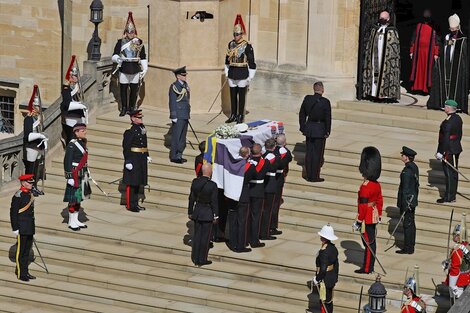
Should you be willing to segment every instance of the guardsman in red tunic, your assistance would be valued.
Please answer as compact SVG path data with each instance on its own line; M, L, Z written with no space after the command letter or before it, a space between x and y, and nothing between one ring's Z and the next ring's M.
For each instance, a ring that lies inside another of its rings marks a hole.
M17 238L16 266L15 273L18 279L25 282L36 278L30 274L28 268L29 263L28 261L33 242L33 237L35 233L34 200L34 196L31 191L34 183L34 179L32 174L26 174L18 177L21 183L20 189L16 192L12 198L10 210L10 218L12 230Z
M374 267L376 250L376 226L381 220L383 204L383 200L380 183L376 180L380 177L381 169L381 159L380 152L374 147L369 146L363 149L361 156L361 160L359 170L362 175L364 180L359 190L358 197L358 210L357 219L353 225L353 228L360 231L363 235L363 241L365 248L364 259L364 263L362 267L354 272L359 273L370 273L374 271ZM371 247L368 249L367 243Z
M451 295L457 300L462 294L464 290L470 283L470 254L468 244L466 237L465 215L463 215L461 224L457 224L454 229L453 236L453 241L456 243L450 255L448 260L444 261L444 270L448 269L448 276L445 282L449 287Z
M417 291L417 280L413 277L408 277L404 285L403 292L404 295L407 296L407 300L403 303L401 309L401 313L426 313L426 305L420 297L416 295Z

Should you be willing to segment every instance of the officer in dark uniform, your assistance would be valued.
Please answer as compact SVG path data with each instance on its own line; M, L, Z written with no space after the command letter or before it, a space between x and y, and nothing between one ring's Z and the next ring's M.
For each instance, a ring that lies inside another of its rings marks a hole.
M212 224L217 222L218 218L218 189L216 183L211 181L212 169L211 164L207 163L202 166L203 176L194 179L191 185L188 210L188 217L195 223L191 257L193 263L197 266L210 265L212 261L207 260L211 234Z
M397 206L400 210L400 215L404 214L403 224L404 232L404 248L400 250L396 251L396 253L403 254L413 254L414 250L416 233L415 216L415 210L418 204L419 180L419 170L414 161L416 155L415 151L403 145L401 155L401 159L406 164L400 175L400 182L397 199Z
M331 108L330 101L322 96L324 92L323 82L316 82L313 86L315 94L313 95L307 95L304 99L300 110L299 117L300 130L306 137L306 153L305 160L306 180L312 182L320 182L325 180L320 177L320 170L324 162L324 158L323 158L326 140L329 137L331 129Z
M146 58L145 47L142 40L137 37L137 32L131 11L129 13L124 31L123 38L118 40L115 46L112 58L113 62L118 64L120 89L121 101L121 105L120 116L124 116L127 111L133 111L136 107L136 103L140 84L148 69L148 62ZM130 90L129 99L128 98L128 89Z
M229 42L225 60L225 74L230 88L231 106L231 114L226 123L230 123L235 121L238 123L243 123L245 112L245 104L246 94L250 81L254 78L256 71L256 65L254 55L254 51L252 45L242 38L246 31L241 15L238 14L235 20L233 34L234 39Z
M139 194L140 189L143 191L148 182L148 163L153 162L148 151L146 129L143 123L143 117L142 110L134 110L129 113L131 121L131 127L124 132L122 145L124 158L123 180L123 184L126 185L126 209L133 212L138 212L142 210L146 209L138 204Z
M330 242L339 239L335 236L333 227L328 224L323 226L320 232L318 232L322 244L321 248L316 257L316 274L312 281L312 289L314 284L319 292L320 298L321 312L333 313L333 289L338 280L339 270L338 251L334 244Z
M265 179L265 184L264 189L265 195L263 205L263 212L261 217L260 238L262 240L273 240L277 238L270 234L272 214L273 214L276 197L278 190L278 185L276 172L279 166L280 157L275 154L276 143L276 139L271 138L265 141L265 147L266 151L263 157L267 165L267 169Z
M33 174L26 174L19 177L21 184L20 189L16 192L12 198L10 212L10 219L13 232L17 238L16 268L15 272L19 280L26 281L37 278L29 273L28 266L29 255L33 242L33 237L35 233L34 201L34 197L31 191L34 181Z
M446 180L446 188L444 197L437 200L437 203L455 202L458 184L458 173L450 165L458 169L459 156L462 151L461 138L462 140L462 128L463 122L460 116L456 112L458 105L456 101L452 100L446 100L445 105L445 111L448 117L440 124L439 138L439 142L436 155L437 159L442 161L443 169Z
M276 139L277 145L274 153L278 156L279 160L279 165L276 171L276 176L278 185L275 200L272 216L270 228L271 228L270 233L272 235L279 235L283 233L278 229L279 213L280 207L282 203L282 197L285 180L288 174L289 168L289 164L292 160L292 154L286 146L286 138L285 134L279 134Z
M90 197L91 193L91 189L88 180L88 169L87 164L88 156L88 152L86 144L86 136L87 132L86 125L78 122L73 128L75 138L70 141L66 148L64 159L64 167L65 177L67 181L63 201L68 203L69 216L68 227L74 231L78 231L83 228L87 228L88 226L79 221L78 216L82 201Z
M183 156L183 152L186 146L186 138L189 120L190 118L190 89L186 80L187 73L185 65L184 66L173 71L176 77L176 81L171 84L169 90L169 102L170 118L172 122L171 131L171 137L170 160L172 162L181 164L188 161Z
M267 161L262 156L262 147L258 144L254 144L251 151L252 155L250 161L255 167L255 172L253 179L249 180L250 186L249 185L250 194L250 212L248 226L249 224L249 233L248 240L252 248L264 247L266 244L259 242L260 234L260 222L263 212L263 203L265 195L265 190L264 185L266 173L269 166Z

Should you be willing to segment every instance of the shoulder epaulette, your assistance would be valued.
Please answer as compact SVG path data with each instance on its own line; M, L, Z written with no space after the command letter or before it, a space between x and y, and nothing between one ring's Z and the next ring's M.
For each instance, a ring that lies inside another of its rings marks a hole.
M19 190L15 192L17 193L14 194L14 196L19 198L20 196L21 198L21 194L22 192L23 191Z

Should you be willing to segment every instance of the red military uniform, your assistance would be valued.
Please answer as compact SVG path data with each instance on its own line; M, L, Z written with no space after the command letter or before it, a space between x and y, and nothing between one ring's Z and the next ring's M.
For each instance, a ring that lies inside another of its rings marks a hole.
M450 261L449 276L458 276L456 284L457 287L464 287L470 284L470 271L462 272L461 269L464 253L469 253L468 248L468 242L462 242L455 245L451 253L450 257ZM449 278L448 276L445 283L448 285L449 283Z
M401 312L404 313L422 313L426 312L426 306L422 299L421 298L417 296L413 296L412 298L408 298L406 302L402 304Z
M374 271L375 256L376 250L376 225L379 221L382 215L383 201L380 182L375 181L365 180L361 186L358 195L358 211L357 222L362 223L362 229L360 230L363 234L363 242L365 247L364 262L362 268L357 272L362 273L370 273ZM367 249L367 244L372 248L372 253L368 247Z

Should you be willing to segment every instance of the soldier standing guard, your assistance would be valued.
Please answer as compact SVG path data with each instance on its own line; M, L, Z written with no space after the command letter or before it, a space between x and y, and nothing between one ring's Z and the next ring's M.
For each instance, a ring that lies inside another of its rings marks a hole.
M418 204L419 182L419 170L417 166L414 162L414 159L416 155L415 151L403 145L401 155L401 159L406 165L400 175L400 182L397 199L397 206L400 210L400 215L404 214L403 224L404 232L404 248L395 252L399 254L413 254L414 252L416 234L415 215L415 210Z
M143 117L142 110L136 110L129 112L132 124L131 128L125 131L123 135L123 141L122 143L124 159L125 160L123 172L123 182L126 186L126 207L129 211L138 212L146 209L138 204L140 186L145 187L148 183L148 163L153 162L148 151L146 129L143 123Z
M118 40L115 46L112 61L117 64L117 69L119 69L119 75L121 102L121 108L119 116L123 116L129 111L136 109L136 102L141 81L147 72L148 68L148 62L146 58L145 47L142 40L137 37L137 32L131 11L129 12L123 35L123 38ZM129 97L128 94L128 89L130 89Z
M82 200L90 198L91 190L88 180L88 166L87 168L88 151L86 145L86 136L87 132L86 125L82 123L77 123L73 128L75 138L70 141L66 148L64 159L64 169L67 182L63 201L68 203L69 216L68 227L74 231L78 231L83 228L87 228L88 226L79 221L78 216Z
M23 160L25 167L25 174L33 174L35 177L42 178L39 174L39 169L41 161L44 162L44 156L47 145L48 139L45 133L42 132L43 124L41 112L41 106L38 86L35 84L31 98L28 105L28 113L24 120L23 145L24 149L23 154ZM43 171L44 169L44 163L43 165Z
M448 117L441 123L439 133L439 142L436 155L436 159L441 160L446 180L446 188L444 197L437 200L437 203L454 202L456 201L456 196L458 184L458 172L454 169L458 169L459 156L462 151L461 138L462 140L462 128L463 122L460 116L456 112L458 105L456 101L452 100L446 100L444 110Z
M87 107L82 103L83 99L83 90L80 89L80 80L78 68L75 55L72 55L70 64L66 74L64 83L62 89L62 99L61 106L62 126L65 137L65 145L67 145L73 137L73 127L78 123L87 123Z
M376 251L376 226L381 220L383 204L383 200L380 183L377 181L381 173L381 158L380 153L377 148L369 146L364 148L361 155L361 161L359 166L359 170L362 175L364 180L360 187L358 194L358 212L357 219L353 225L353 229L361 232L362 236L362 240L365 247L364 258L364 263L360 269L355 270L356 273L370 273L374 271L374 267Z
M29 255L33 242L33 237L35 233L34 201L34 197L31 191L34 183L34 176L31 174L20 175L19 178L21 185L20 189L16 192L12 198L10 212L10 219L13 232L17 238L16 266L15 273L18 279L23 281L27 281L37 278L30 274L28 269Z
M243 39L243 34L246 34L246 30L242 18L240 14L238 14L235 20L233 34L234 39L229 42L225 60L225 75L228 81L230 89L231 105L231 114L226 123L236 122L241 124L244 120L246 92L250 81L254 78L256 71L256 66L253 48L252 45Z
M185 65L184 66L173 71L176 77L176 81L172 83L169 89L169 102L170 118L172 123L171 130L171 137L170 160L172 162L181 164L188 161L183 156L183 152L186 146L186 138L190 115L190 89L186 80L187 73Z
M316 263L316 274L312 280L312 284L316 285L319 291L321 310L322 313L333 313L333 290L338 280L339 272L338 251L332 241L339 239L334 233L333 227L327 224L318 232L322 245L320 250L317 255L315 263Z
M401 308L401 313L426 313L426 305L422 299L422 298L417 295L417 280L413 277L409 277L406 281L403 288L403 294L408 298L403 304Z

